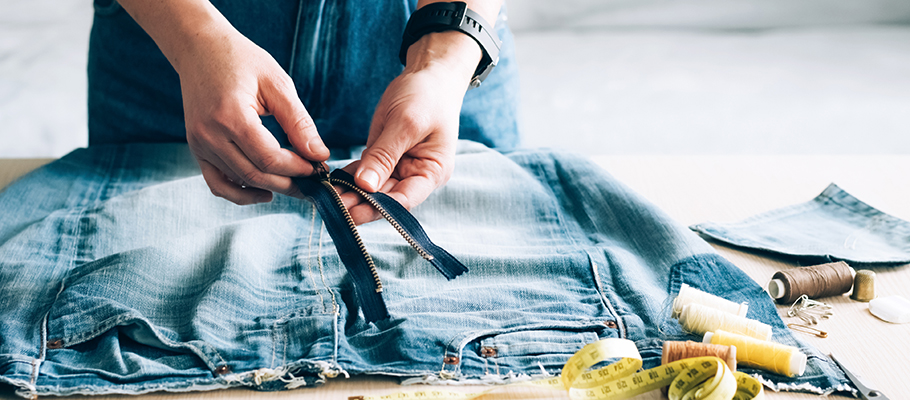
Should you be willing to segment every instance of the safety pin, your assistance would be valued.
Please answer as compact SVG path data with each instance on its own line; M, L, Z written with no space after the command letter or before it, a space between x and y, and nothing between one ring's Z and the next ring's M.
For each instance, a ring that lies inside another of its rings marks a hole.
M820 338L826 338L828 334L824 331L805 325L793 323L787 324L787 326L793 330L800 331L806 333L812 334Z
M802 295L789 307L787 315L791 317L798 317L809 325L814 325L818 323L819 319L826 319L834 315L831 306L825 303L809 299L807 295Z

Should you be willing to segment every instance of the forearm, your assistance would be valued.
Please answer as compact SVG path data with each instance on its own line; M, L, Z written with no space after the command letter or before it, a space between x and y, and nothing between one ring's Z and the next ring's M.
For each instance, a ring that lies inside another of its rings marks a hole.
M237 32L223 16L208 0L169 0L159 1L137 0L117 0L132 17L152 38L179 74L182 63L189 58L203 56L208 46L200 45L205 42L223 40Z

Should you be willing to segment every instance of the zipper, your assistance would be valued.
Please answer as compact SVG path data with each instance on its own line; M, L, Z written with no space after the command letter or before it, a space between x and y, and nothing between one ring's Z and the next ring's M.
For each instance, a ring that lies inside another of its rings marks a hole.
M383 218L387 220L420 256L426 260L430 261L435 258L427 252L397 221L370 193L360 188L351 182L341 179L333 177L329 177L329 182L336 184L340 184L351 189L359 194L377 210Z
M333 183L337 183L352 189L359 194L372 205L390 223L418 254L432 265L449 280L469 270L462 263L444 249L432 242L428 235L414 216L398 202L391 197L381 192L367 192L355 185L353 176L340 169L336 169L331 174L330 179Z
M467 271L466 267L452 255L432 242L417 220L398 202L386 194L379 192L370 193L356 186L351 175L340 169L329 172L325 164L313 162L315 173L308 177L293 178L301 193L313 200L335 245L341 259L351 276L359 299L362 304L365 319L370 323L390 317L381 295L383 288L377 269L361 238L354 222L333 184L347 187L360 195L379 212L421 257L429 262L449 280Z
M360 236L352 217L344 205L339 193L332 187L333 180L327 170L323 163L314 163L321 184L327 188L327 192L331 194L337 208L344 218L351 233L364 260L368 267L375 284L375 293L382 293L382 283L375 265Z

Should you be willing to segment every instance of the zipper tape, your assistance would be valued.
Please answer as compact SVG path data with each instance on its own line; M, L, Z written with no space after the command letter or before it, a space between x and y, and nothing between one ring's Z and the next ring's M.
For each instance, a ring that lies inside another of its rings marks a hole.
M488 394L502 387L515 386L525 386L566 391L572 400L612 400L625 399L669 385L668 396L670 400L696 399L707 400L760 400L764 398L763 387L757 379L740 372L732 372L723 360L713 356L684 359L646 370L638 371L642 364L642 359L634 343L628 339L609 338L588 344L572 356L563 368L561 376L525 382L520 382L476 392L460 392L441 390L431 390L402 392L379 396L351 396L348 400L463 400L474 399ZM620 359L598 370L588 371L594 365L610 359Z
M349 214L338 209L337 192L320 176L315 174L310 177L292 179L302 194L310 198L314 203L323 220L327 230L334 243L339 256L352 278L357 296L361 303L365 320L373 322L390 317L388 311L380 292L382 287L371 279L375 271L372 261L365 252L360 251L361 243L352 222L348 222Z
M365 319L370 323L390 317L382 295L382 285L377 269L365 247L356 227L333 184L342 185L358 193L380 213L424 259L428 261L449 280L469 270L462 263L444 249L432 242L415 217L393 198L381 192L367 192L355 185L353 176L342 170L337 169L329 173L325 164L313 162L315 173L308 177L298 177L292 179L302 194L313 201L324 222L339 255L353 280L357 296L361 303Z
M331 178L333 182L337 179L343 181L346 186L355 190L368 200L372 199L371 203L386 211L383 216L390 220L393 225L397 223L430 257L426 259L441 273L450 281L468 270L462 263L444 249L432 242L428 235L414 216L398 202L384 193L378 192L367 192L360 189L355 185L353 176L342 170L337 169L331 172Z

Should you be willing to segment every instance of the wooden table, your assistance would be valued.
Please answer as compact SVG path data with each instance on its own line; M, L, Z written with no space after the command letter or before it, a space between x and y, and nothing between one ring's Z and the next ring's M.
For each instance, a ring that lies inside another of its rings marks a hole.
M604 168L686 225L707 221L725 222L738 220L771 209L808 201L833 182L860 199L885 212L910 221L910 156L605 156L593 158ZM797 333L824 352L833 353L863 376L868 386L879 389L895 400L910 393L910 375L905 364L910 358L910 324L895 325L881 321L869 313L867 304L852 301L846 296L824 299L835 307L835 318L822 322L821 326L830 336L823 339ZM146 400L187 398L200 399L342 399L357 395L394 393L403 389L394 379L378 377L356 377L349 379L336 378L320 388L267 393L236 389L188 394L155 393L139 397ZM775 271L793 266L784 261L713 244L720 253L764 286ZM876 268L876 293L881 296L899 294L910 299L910 265L891 268ZM0 188L20 175L50 160L0 160ZM484 398L494 399L567 399L564 393L539 393L523 388L508 388ZM801 393L777 393L768 391L767 399L812 399L820 396ZM660 399L659 391L638 396L642 399ZM104 399L134 399L134 396L105 396ZM780 315L785 315L786 307L779 306ZM452 389L470 391L478 387Z

